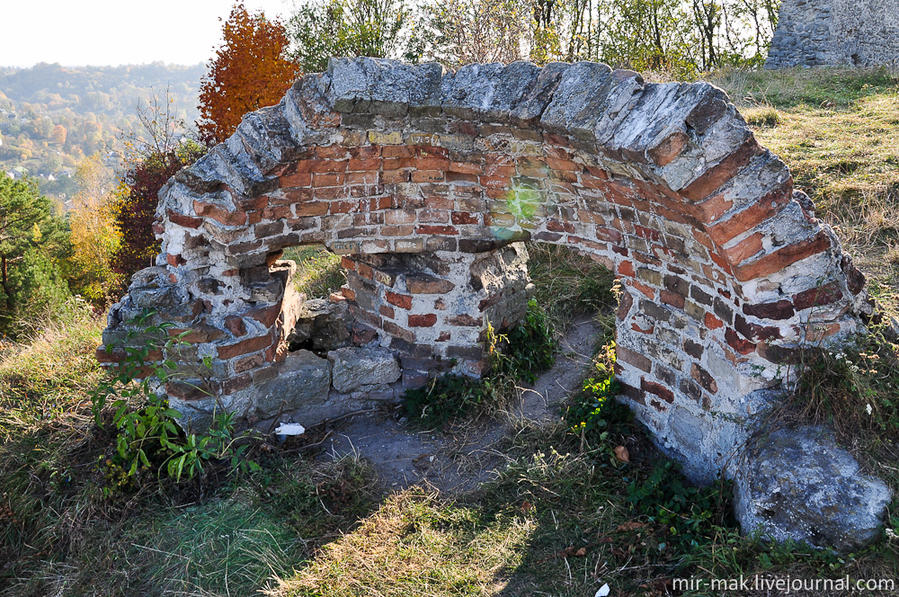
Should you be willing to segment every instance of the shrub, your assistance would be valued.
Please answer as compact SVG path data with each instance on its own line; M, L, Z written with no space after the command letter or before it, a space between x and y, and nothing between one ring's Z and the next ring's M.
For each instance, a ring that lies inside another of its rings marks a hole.
M243 457L248 445L240 442L241 437L234 434L235 422L233 413L216 413L208 430L200 435L182 429L176 424L182 413L169 407L166 398L156 393L151 382L163 383L175 377L176 366L172 361L150 362L149 354L160 350L164 352L187 344L181 340L189 331L171 338L168 333L169 324L146 324L155 313L149 311L131 322L141 328L139 332L130 332L127 341L138 335L145 340L140 347L123 346L126 355L122 362L114 367L112 379L102 383L90 394L96 423L102 427L102 413L107 404L113 409L112 420L115 430L115 451L109 458L101 458L108 479L114 486L105 488L108 494L115 486L126 486L142 471L156 467L177 482L184 476L189 479L202 472L204 463L229 459L232 471L242 468L257 470L259 466ZM117 346L110 344L107 350L115 350ZM208 357L204 365L209 366Z

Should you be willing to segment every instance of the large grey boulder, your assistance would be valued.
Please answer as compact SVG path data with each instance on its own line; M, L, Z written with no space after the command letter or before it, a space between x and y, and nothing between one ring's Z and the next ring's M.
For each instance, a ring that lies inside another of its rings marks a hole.
M334 388L339 392L346 393L358 390L365 390L376 386L389 384L400 378L401 371L394 355L389 350L374 348L356 348L348 347L329 352L327 356L332 366L333 379L332 383Z
M278 376L266 382L259 387L254 398L254 413L258 418L263 419L302 407L306 408L322 404L327 401L330 389L331 369L329 361L307 350L300 350L289 353L280 367Z
M736 514L744 533L758 531L776 541L793 540L805 542L816 547L829 547L842 551L858 548L874 540L879 534L885 511L891 499L890 489L881 480L860 474L859 465L849 452L836 446L832 433L822 427L803 427L798 429L780 429L758 439L750 449L735 479Z

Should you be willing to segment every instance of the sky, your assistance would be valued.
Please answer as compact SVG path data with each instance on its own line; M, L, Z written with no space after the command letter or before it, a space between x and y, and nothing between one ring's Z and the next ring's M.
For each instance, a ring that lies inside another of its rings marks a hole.
M0 66L30 67L39 62L58 63L66 66L141 64L160 61L165 63L189 65L208 61L221 40L221 18L227 18L234 0L2 0L0 36ZM290 14L297 0L244 0L249 11L263 10L267 16Z

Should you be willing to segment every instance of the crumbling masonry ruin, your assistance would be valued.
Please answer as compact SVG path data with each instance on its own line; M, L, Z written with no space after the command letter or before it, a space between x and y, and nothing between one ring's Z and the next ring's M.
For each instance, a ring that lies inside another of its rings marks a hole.
M779 19L766 63L768 69L802 66L853 66L862 67L885 66L899 67L899 0L783 0L779 10Z
M186 378L163 387L173 406L195 418L219 406L259 420L288 410L304 425L350 410L373 398L393 397L447 370L477 376L485 365L481 337L488 324L514 323L523 313L528 293L524 239L565 245L590 256L613 271L622 285L617 320L617 377L625 400L664 450L681 460L695 479L710 479L732 465L734 454L778 392L800 348L838 342L861 329L872 310L862 279L831 230L813 216L807 197L793 191L791 173L780 159L760 146L725 94L709 84L645 83L638 74L595 63L472 65L447 73L436 63L417 66L377 59L333 60L327 72L299 78L280 104L247 115L232 137L173 178L162 190L154 229L163 246L155 265L136 274L126 297L112 308L103 342L113 346L123 341L131 318L148 308L158 311L153 320L175 323L172 333L189 330L190 350L172 351ZM284 248L317 243L341 255L349 279L340 296L304 303L291 286L292 263L278 260ZM202 356L212 357L213 369L207 376L194 373ZM121 359L120 349L101 350L104 361Z

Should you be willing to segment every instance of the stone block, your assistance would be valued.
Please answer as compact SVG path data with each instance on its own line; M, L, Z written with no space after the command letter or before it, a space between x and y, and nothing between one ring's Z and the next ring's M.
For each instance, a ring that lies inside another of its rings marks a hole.
M333 385L336 390L344 393L369 387L390 384L400 378L401 372L396 359L390 351L384 349L348 347L329 352L327 356L332 366Z
M276 377L255 387L252 408L254 414L259 418L266 418L276 415L280 410L288 411L321 404L327 400L331 384L331 366L328 360L320 357L307 350L300 350L288 354L284 362L280 364Z

